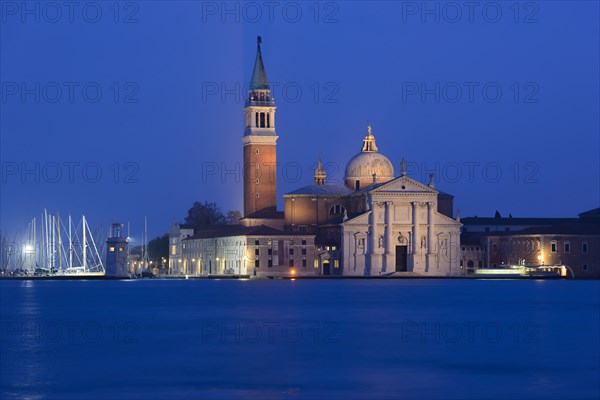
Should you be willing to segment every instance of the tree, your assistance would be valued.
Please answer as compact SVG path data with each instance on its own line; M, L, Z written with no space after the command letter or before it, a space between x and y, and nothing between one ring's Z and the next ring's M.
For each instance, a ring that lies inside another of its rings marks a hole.
M227 214L226 219L226 223L230 225L234 225L239 223L239 221L242 217L241 212L237 211L232 211L230 210Z
M169 255L169 236L167 232L164 235L156 237L148 242L148 254L150 259L157 262L164 258L167 259Z
M226 218L215 202L205 202L203 203L196 201L188 211L188 214L185 219L185 223L197 227L204 225L222 224L226 223Z

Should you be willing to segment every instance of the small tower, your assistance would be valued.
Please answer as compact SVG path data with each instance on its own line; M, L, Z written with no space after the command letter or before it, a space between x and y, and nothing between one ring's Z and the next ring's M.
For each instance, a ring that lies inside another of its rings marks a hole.
M242 139L244 146L244 216L247 217L258 211L276 211L276 144L278 137L275 131L275 103L271 93L261 53L261 37L257 36L257 50L255 64L244 110L245 120L245 130Z
M314 182L316 186L324 186L326 183L326 172L324 167L323 166L321 159L319 159L318 162L317 166L314 173Z
M106 276L114 278L128 278L129 276L127 263L128 253L128 244L127 239L122 236L123 228L123 224L115 223L111 224L110 236L105 243L107 243L106 262Z

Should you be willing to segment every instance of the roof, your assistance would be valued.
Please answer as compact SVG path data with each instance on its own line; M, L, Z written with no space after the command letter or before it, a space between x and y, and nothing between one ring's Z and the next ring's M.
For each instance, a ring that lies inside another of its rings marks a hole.
M279 211L268 209L263 209L250 214L245 216L242 218L259 219L284 219L284 213L283 211Z
M298 195L302 194L311 195L347 195L353 193L354 191L343 185L332 184L320 185L316 185L308 185L288 193L285 195Z
M578 218L520 218L502 217L498 218L492 217L468 217L460 219L463 225L513 225L517 226L524 225L551 225L578 221Z
M589 217L596 218L600 218L600 207L578 214L578 216L581 218L591 218Z
M528 228L514 232L514 234L561 234L584 235L600 235L600 225L582 222L578 223L566 223L549 226L533 227Z
M198 229L194 235L182 240L189 240L221 237L242 236L315 236L305 232L287 231L283 231L268 227L263 225L248 227L241 225L211 225L213 226L208 226Z
M257 51L256 58L251 81L250 86L250 90L268 90L269 86L265 69L262 57L260 43L261 45L261 38L259 35L257 38Z

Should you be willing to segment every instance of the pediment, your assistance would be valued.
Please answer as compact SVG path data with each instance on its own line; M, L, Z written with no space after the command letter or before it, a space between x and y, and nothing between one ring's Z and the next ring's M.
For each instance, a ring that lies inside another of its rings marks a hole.
M371 193L386 192L394 192L419 193L426 193L437 194L438 191L407 176L401 176L370 190Z

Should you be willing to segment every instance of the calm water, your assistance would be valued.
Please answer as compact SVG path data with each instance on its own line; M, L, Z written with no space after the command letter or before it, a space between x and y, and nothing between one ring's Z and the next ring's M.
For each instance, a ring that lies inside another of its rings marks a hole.
M35 399L130 398L258 398L262 399L341 398L393 398L598 399L600 395L600 281L567 281L367 280L337 281L195 281L147 280L137 281L0 281L0 399Z

